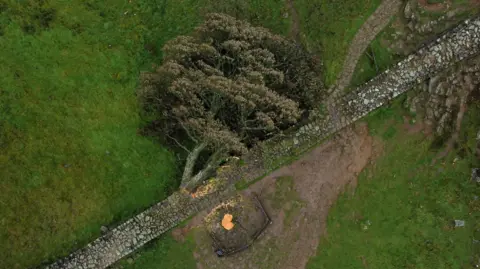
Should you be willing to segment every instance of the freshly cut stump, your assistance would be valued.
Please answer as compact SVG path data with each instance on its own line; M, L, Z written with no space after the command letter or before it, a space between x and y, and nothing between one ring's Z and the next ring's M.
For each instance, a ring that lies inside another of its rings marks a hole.
M213 241L213 246L218 256L228 255L244 249L251 245L254 241L270 222L259 201L252 197L240 194L216 207L204 218L207 230Z

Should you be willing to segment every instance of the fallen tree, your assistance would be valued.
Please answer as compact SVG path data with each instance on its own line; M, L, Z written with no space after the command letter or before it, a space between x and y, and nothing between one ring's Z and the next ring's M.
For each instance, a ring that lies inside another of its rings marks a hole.
M141 85L138 90L138 95L144 108L155 115L155 122L161 127L156 129L158 134L168 138L188 153L185 163L181 184L182 188L191 191L208 178L212 176L221 162L229 156L239 156L257 142L266 139L291 126L308 113L324 96L325 92L313 59L301 46L280 36L272 34L265 28L257 27L223 14L209 14L203 24L197 28L191 36L180 36L168 42L163 49L163 63L153 72L141 73ZM199 160L206 152L208 157L206 161Z

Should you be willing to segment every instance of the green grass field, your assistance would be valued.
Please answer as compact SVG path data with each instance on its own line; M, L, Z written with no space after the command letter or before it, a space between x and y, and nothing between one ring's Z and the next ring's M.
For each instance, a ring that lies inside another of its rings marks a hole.
M352 0L331 1L317 0L299 0L294 2L299 12L302 26L302 32L304 36L304 42L308 48L319 55L324 65L324 79L327 86L332 85L343 68L343 64L348 51L349 46L355 35L362 25L365 20L373 13L380 3L380 0L366 0L362 1Z
M160 63L162 56L160 49L165 42L180 34L187 34L200 23L205 12L225 12L266 27L279 34L287 34L292 23L284 0L215 1L211 0L141 0L137 1L61 0L40 1L28 0L0 0L0 125L0 256L0 268L24 268L50 262L85 244L100 234L100 225L117 223L163 198L177 186L175 156L159 144L138 134L138 129L144 122L134 94L139 72L150 68L152 63ZM340 70L350 41L362 23L378 4L380 0L372 0L362 3L350 0L319 2L302 1L295 2L299 12L306 45L323 59L327 84L332 82ZM161 253L173 248L172 240L157 244L154 251ZM156 48L156 53L148 53L144 45Z
M382 40L388 40L389 36L387 35L391 34L391 28L387 27L385 31L381 32L370 44L366 51L361 57L358 62L351 80L349 87L351 90L359 86L360 86L384 71L390 67L396 62L401 59L395 55L382 45Z
M65 255L99 235L99 226L123 219L163 198L176 186L174 157L164 148L136 134L141 122L134 92L140 65L146 61L146 54L142 52L143 33L146 27L139 16L120 16L130 6L116 2L86 1L51 1L48 6L27 2L9 1L1 16L3 22L0 40L0 148L0 268L25 268ZM53 18L47 23L40 18L46 13Z
M0 268L25 268L52 261L85 244L100 234L100 225L118 222L162 199L177 187L175 157L157 143L138 135L138 129L143 123L134 93L139 71L161 61L161 47L168 40L180 34L187 34L200 23L203 13L214 11L226 11L248 19L254 23L269 26L274 32L287 33L290 21L282 17L284 12L283 1L247 1L245 5L237 6L234 1L218 3L210 0L152 1L74 0L28 1L0 0L0 126L0 244ZM156 48L158 53L152 55L143 48L147 44Z
M162 236L150 245L145 247L146 249L141 252L141 256L133 261L132 260L124 259L117 264L120 265L125 269L161 269L165 268L172 269L192 269L196 268L196 263L192 253L195 249L194 235L191 232L183 243L175 240L170 234Z
M307 267L311 269L324 268L448 268L471 268L470 263L473 257L480 258L480 250L473 245L474 231L480 229L480 202L474 198L480 189L470 179L471 167L479 167L480 161L472 154L475 144L476 132L480 126L480 104L477 103L469 112L463 123L464 128L459 148L444 159L431 166L432 159L439 150L430 138L425 138L422 134L408 135L401 128L401 108L383 108L367 118L372 133L384 141L385 147L383 154L376 162L361 173L358 186L354 193L344 193L330 212L327 229L328 235L321 239L317 256L311 259ZM453 228L454 219L466 221L465 227Z

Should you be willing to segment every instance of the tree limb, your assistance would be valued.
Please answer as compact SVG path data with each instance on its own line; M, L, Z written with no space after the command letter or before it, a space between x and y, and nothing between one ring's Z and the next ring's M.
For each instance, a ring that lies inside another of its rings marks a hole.
M181 187L189 191L191 191L195 189L198 185L209 177L213 175L216 169L220 163L225 152L224 150L218 150L212 154L207 162L205 168L198 172L195 176L191 177L188 181L184 182L182 181Z
M181 183L182 186L187 184L188 182L191 178L195 164L201 152L206 148L207 144L207 143L203 142L203 143L196 145L194 149L190 153L187 158L185 165Z
M244 128L243 129L243 130L254 131L263 130L261 131L269 130L269 128L267 127L246 127Z
M186 128L182 121L179 119L177 119L177 120L181 126L185 131L189 137L191 139L196 143L198 143L198 140L192 135L188 129L189 128Z
M186 151L190 153L192 152L189 150L179 142L173 137L169 136L171 135L166 134L167 137L171 139L180 147Z

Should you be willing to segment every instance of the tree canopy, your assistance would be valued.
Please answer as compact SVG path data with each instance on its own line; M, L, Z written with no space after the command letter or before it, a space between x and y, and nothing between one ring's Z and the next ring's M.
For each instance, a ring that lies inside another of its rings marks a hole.
M230 155L240 155L259 140L264 140L293 125L323 98L325 91L316 67L314 59L299 45L278 35L273 34L265 28L252 26L248 23L223 14L209 14L203 24L195 29L191 36L180 36L168 42L163 48L163 63L153 72L141 73L141 85L138 92L144 108L156 114L156 121L162 127L157 130L188 152L181 187L191 190L212 174L223 159ZM209 158L200 169L195 169L201 152L208 152Z

